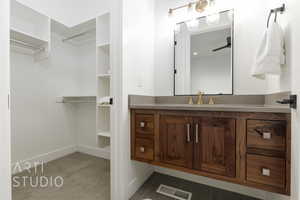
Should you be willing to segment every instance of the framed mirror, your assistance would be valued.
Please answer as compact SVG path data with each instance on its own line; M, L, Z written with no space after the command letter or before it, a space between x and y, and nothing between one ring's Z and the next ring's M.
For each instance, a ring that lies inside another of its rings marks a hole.
M174 96L185 95L195 95L201 92L203 92L208 95L233 95L233 70L234 66L233 61L233 45L234 41L233 26L234 18L232 10L227 10L214 15L202 17L195 20L176 24L174 48L175 48L174 91Z

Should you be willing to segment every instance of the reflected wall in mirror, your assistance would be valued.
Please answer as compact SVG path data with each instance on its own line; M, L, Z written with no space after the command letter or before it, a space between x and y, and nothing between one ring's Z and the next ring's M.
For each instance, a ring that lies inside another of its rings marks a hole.
M177 24L175 32L175 68L174 95L194 95L200 92L213 95L220 94L233 94L233 14L233 10L220 12L217 16L202 17L195 20Z

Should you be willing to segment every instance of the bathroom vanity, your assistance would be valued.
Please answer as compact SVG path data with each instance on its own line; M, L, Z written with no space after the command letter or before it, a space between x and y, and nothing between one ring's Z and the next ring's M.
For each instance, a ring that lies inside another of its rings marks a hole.
M130 102L131 118L131 156L133 160L144 162L163 167L220 180L247 186L281 194L290 195L291 141L290 109L273 103L282 98L277 95L234 95L234 38L234 14L233 9L219 13L219 21L215 23L208 23L209 18L204 16L197 19L195 24L188 21L177 24L174 33L174 79L173 96L165 97L140 97L139 103ZM217 105L188 105L193 103L204 104L213 104L215 98ZM197 102L192 96L199 94Z
M198 175L252 187L268 191L289 195L290 193L290 173L291 141L290 118L290 109L270 106L238 105L188 105L146 104L144 105L134 105L130 106L131 112L131 156L133 160L149 163L153 165L164 167Z

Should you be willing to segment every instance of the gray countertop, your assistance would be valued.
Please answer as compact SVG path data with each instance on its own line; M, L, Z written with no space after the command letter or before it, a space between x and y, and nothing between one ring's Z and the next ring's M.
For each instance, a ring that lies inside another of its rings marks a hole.
M209 104L203 105L199 105L179 104L133 104L128 107L131 109L141 109L162 110L177 110L198 111L214 111L235 112L257 112L278 113L291 113L291 109L287 107L271 105L259 105L245 104L247 105L241 104L225 104L207 105Z

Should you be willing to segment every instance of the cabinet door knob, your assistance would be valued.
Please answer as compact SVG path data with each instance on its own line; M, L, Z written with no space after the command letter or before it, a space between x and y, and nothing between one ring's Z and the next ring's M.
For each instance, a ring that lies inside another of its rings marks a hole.
M143 128L145 127L145 122L140 122L140 127Z
M272 134L269 132L263 132L263 139L268 140L270 140L272 138Z
M144 153L145 152L145 148L144 147L140 147L140 152Z
M270 176L271 170L266 168L262 168L262 175L265 176Z

